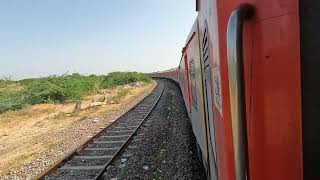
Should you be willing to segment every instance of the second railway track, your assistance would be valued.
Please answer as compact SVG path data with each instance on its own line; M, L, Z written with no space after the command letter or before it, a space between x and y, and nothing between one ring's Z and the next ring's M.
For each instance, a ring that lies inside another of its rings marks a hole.
M158 84L151 94L149 95L134 107L103 130L96 136L78 150L72 153L63 160L42 174L38 179L99 179L103 174L106 169L121 150L126 147L128 143L147 117L154 108L160 99L164 89L164 84L161 80L157 80Z

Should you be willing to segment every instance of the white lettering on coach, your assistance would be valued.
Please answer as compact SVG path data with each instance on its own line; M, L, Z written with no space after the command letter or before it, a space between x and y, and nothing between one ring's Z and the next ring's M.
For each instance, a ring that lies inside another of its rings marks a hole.
M221 88L221 84L220 71L219 67L217 67L213 69L213 75L214 87L213 85L214 91L214 100L216 108L217 108L221 115L222 117L222 103Z

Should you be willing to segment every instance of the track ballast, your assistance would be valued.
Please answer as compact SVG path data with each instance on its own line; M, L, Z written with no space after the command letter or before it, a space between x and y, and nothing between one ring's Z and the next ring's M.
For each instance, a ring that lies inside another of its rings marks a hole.
M99 179L103 174L106 169L121 150L126 147L127 144L148 116L158 102L164 90L164 85L162 81L158 80L158 84L154 91L137 105L130 110L114 122L101 132L88 143L78 151L71 154L58 164L50 169L38 179Z

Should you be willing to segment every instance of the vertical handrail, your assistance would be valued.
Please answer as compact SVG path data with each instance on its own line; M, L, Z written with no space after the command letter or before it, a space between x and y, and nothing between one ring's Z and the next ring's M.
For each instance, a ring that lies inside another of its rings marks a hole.
M248 179L247 164L247 141L246 128L245 99L244 87L243 70L243 44L242 40L243 32L243 22L251 18L254 13L252 5L248 4L240 4L231 14L228 22L227 31L227 47L228 69L229 82L230 100L231 112L232 124L233 142L234 154L235 176L236 180L244 180Z

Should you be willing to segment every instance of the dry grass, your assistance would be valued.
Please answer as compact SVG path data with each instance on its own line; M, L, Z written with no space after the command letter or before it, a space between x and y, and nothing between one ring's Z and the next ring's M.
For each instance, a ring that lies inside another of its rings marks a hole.
M19 91L23 89L23 86L19 85L21 84L14 83L12 84L0 85L0 92L9 91Z
M63 104L41 104L27 107L19 111L0 114L0 177L7 175L9 173L17 170L31 162L56 148L62 144L74 140L67 137L63 137L56 136L62 131L68 131L69 128L74 127L81 128L81 126L77 127L78 124L84 123L89 123L90 119L97 117L102 117L119 110L138 96L152 87L154 82L138 87L123 87L123 86L107 90L106 92L98 94L93 94L85 97L82 104L89 104L93 102L98 102L107 99L108 104L103 104L99 106L88 107L74 113L75 103Z

